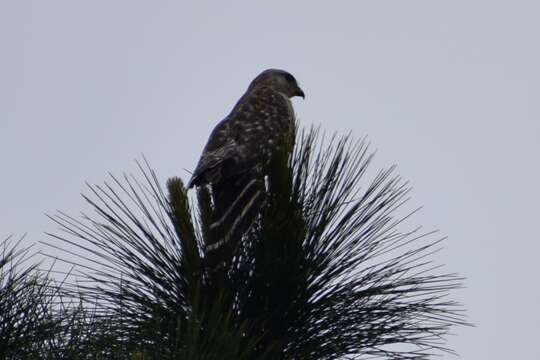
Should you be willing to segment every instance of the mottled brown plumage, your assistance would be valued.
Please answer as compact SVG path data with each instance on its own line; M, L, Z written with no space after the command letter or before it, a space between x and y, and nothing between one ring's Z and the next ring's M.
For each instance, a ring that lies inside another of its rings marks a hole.
M212 132L190 181L187 187L209 184L218 184L240 175L255 168L259 169L267 164L274 150L290 141L293 133L295 117L290 98L294 96L305 96L292 75L282 70L268 69L255 78L228 116L218 124Z
M211 185L213 205L211 235L205 246L205 266L211 275L212 281L216 284L224 279L226 271L240 243L242 236L256 217L265 199L266 192L264 183L265 169L276 150L283 146L291 147L294 135L295 117L290 98L294 96L304 96L294 77L285 71L271 69L263 72L252 81L247 90L234 107L230 114L216 126L212 132L190 181L187 187Z

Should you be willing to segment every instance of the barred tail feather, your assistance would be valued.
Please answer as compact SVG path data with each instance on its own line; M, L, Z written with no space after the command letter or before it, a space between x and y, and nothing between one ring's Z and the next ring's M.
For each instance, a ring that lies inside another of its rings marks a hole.
M249 228L257 216L261 207L264 202L264 183L250 173L246 173L239 177L214 185L212 189L214 204L214 209L213 222L209 228L216 234L214 243L207 244L205 251L206 263L207 269L212 272L227 267L240 243L242 236ZM219 263L224 261L227 263Z

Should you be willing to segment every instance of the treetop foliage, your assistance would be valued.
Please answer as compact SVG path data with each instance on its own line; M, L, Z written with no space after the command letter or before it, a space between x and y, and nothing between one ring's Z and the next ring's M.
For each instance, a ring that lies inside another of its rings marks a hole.
M86 358L159 359L366 359L372 357L394 359L426 359L442 350L450 352L444 341L452 326L466 324L459 305L449 299L449 293L460 286L461 277L443 272L429 257L440 248L441 238L434 232L422 232L420 227L406 228L411 212L403 210L411 191L409 185L396 174L394 167L379 171L369 182L367 173L373 157L365 140L355 141L350 136L326 138L317 128L298 132L294 149L276 154L265 179L264 200L249 229L232 240L212 225L214 206L211 189L201 186L190 195L180 178L171 178L163 189L153 169L145 162L139 165L141 176L114 177L102 185L89 185L89 194L84 196L96 213L75 217L61 212L52 217L62 230L45 243L64 252L63 260L77 265L49 298L30 297L38 302L67 305L45 307L59 327L48 327L52 332L62 330L64 334L40 350L51 358ZM1 280L0 307L10 303L4 298L9 280L26 284L16 272ZM216 251L211 245L230 239L228 251ZM2 264L13 259L15 254L11 250ZM0 315L1 325L10 321ZM0 326L0 336L6 337L4 328ZM217 269L208 265L221 264Z

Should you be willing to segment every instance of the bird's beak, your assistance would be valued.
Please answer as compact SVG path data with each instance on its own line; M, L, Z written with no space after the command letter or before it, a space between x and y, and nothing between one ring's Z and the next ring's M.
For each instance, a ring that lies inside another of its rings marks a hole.
M296 95L303 98L304 99L305 99L305 95L303 91L300 87L297 87L297 91Z

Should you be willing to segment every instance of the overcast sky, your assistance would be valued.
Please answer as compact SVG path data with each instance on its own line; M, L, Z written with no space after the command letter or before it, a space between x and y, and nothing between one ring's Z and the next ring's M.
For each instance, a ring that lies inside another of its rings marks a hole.
M540 121L540 7L536 1L320 1L251 1L223 2L150 1L0 0L0 237L28 232L27 243L44 239L42 233L56 228L43 214L60 209L76 215L84 204L78 193L84 190L84 181L99 183L107 179L107 172L135 171L134 160L144 153L163 180L173 175L189 176L183 169L193 168L213 126L226 115L254 76L269 66L286 69L295 75L306 94L306 101L294 100L295 109L303 124L321 124L324 129L368 137L378 152L373 165L376 169L397 163L399 172L414 185L412 205L424 205L423 211L411 221L450 236L438 258L451 271L467 275L466 288L452 295L464 304L477 328L456 328L448 343L465 359L539 359L540 299L538 254Z

